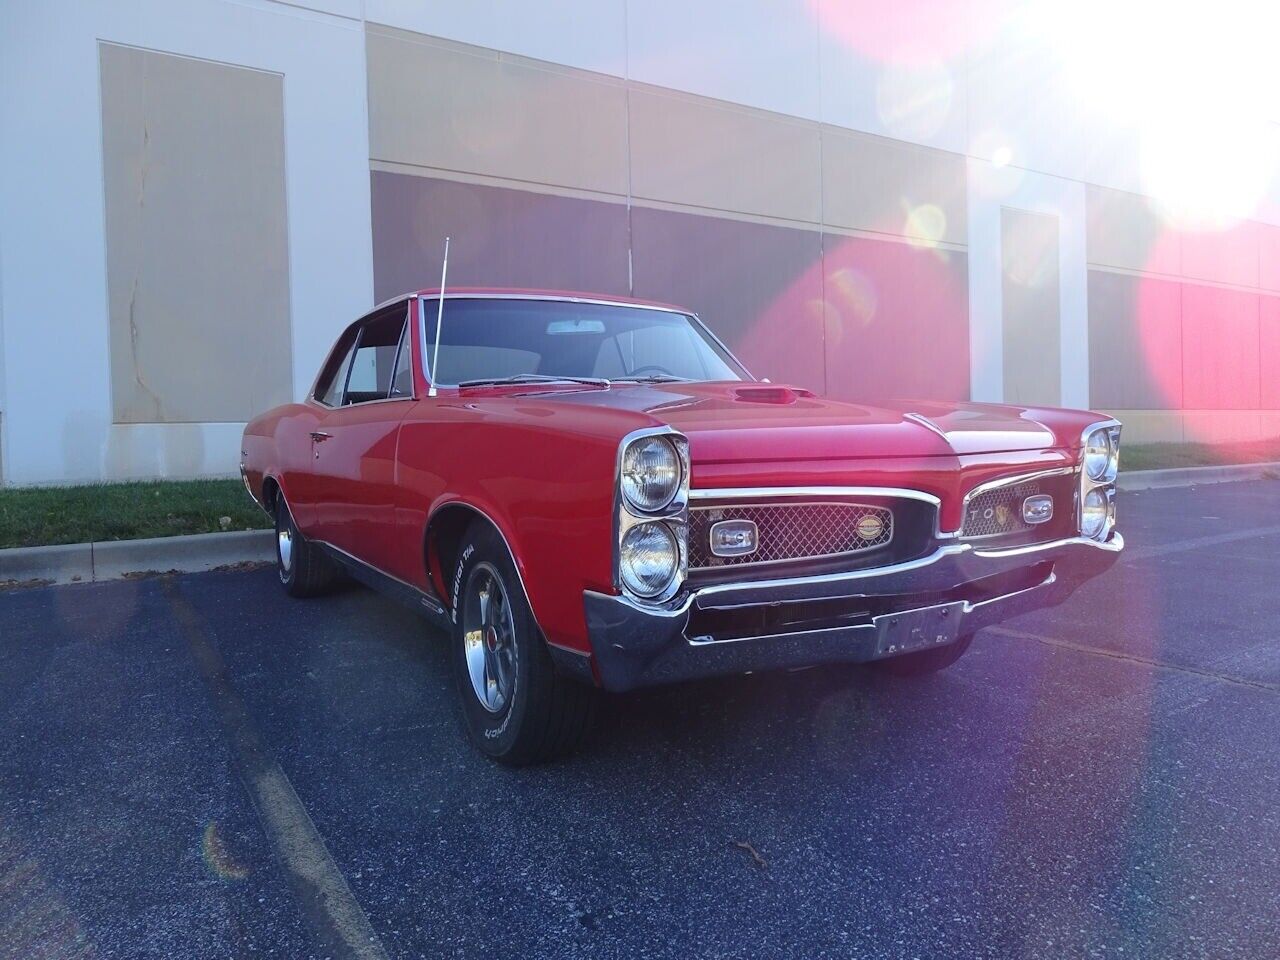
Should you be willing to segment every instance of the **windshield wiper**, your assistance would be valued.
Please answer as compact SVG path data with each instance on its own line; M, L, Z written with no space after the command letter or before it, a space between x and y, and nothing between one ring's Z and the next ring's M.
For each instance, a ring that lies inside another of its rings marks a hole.
M615 378L610 382L660 383L667 382L691 382L690 378L661 374L651 374L638 377L629 377Z
M461 381L457 386L464 387L491 385L533 383L546 383L565 382L607 387L611 381L601 378L544 375L528 373L502 377L473 379Z

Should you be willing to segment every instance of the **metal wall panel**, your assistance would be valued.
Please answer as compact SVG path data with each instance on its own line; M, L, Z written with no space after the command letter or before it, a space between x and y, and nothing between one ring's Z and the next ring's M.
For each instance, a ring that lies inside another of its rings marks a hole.
M818 232L638 207L632 210L635 295L682 305L697 312L757 376L824 391L823 330L821 310L821 246Z
M1183 385L1183 361L1181 305L1182 285L1173 281L1091 269L1088 280L1090 371L1090 405L1105 410L1125 409L1172 410L1182 407Z
M456 285L519 286L624 294L628 291L627 216L626 205L375 170L371 176L375 278L375 297L379 301L409 290L438 286L444 237L451 236L449 282Z

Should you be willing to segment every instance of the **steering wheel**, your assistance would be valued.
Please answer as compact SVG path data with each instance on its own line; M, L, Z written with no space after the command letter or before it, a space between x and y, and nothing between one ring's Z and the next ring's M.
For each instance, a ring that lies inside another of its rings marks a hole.
M676 375L664 367L654 364L648 364L629 371L629 377L633 377L642 374L646 371L652 371L662 375L675 377Z

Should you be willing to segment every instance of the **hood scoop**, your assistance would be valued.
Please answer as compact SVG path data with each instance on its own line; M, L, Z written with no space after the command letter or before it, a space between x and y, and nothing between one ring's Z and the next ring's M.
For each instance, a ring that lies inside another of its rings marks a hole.
M762 384L734 388L733 395L736 400L747 402L764 404L783 405L795 403L800 397L813 397L812 392L802 388Z

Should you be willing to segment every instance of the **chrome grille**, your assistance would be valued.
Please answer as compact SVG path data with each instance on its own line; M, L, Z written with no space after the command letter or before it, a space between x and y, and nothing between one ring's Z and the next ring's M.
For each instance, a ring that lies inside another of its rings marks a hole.
M892 511L883 507L857 503L823 502L719 506L696 508L689 512L689 568L693 569L821 558L867 551L890 544L894 533ZM739 519L755 522L758 530L758 550L745 556L717 557L710 550L710 528L719 521ZM859 524L870 519L879 520L879 532L869 537L866 526L859 532Z
M1046 492L1039 481L1030 481L987 490L972 498L966 505L961 536L968 538L979 538L1022 533L1032 529L1034 525L1028 524L1022 518L1022 504L1029 497ZM1054 507L1055 516L1061 505L1055 502Z

